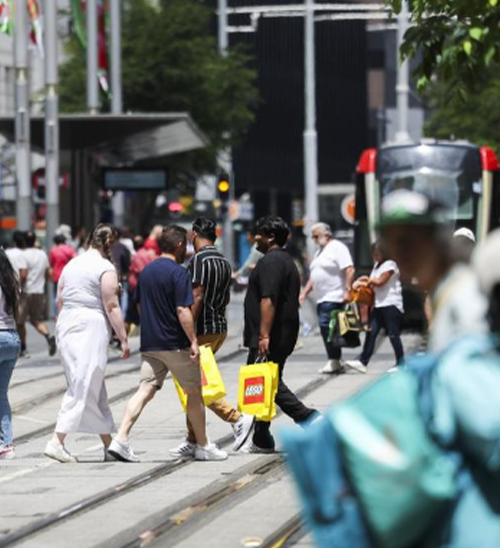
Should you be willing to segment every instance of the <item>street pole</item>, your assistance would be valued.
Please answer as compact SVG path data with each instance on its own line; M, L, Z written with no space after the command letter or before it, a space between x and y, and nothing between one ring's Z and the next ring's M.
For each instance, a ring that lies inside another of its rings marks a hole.
M32 220L32 199L31 176L30 145L30 118L28 74L28 37L26 0L18 0L14 5L15 18L14 37L14 60L16 81L15 86L15 106L16 110L15 121L16 168L17 190L17 227L21 230L27 230L31 228Z
M45 45L45 87L46 91L45 106L45 148L46 164L45 173L46 195L46 225L47 243L51 240L59 224L59 122L58 117L59 113L58 96L58 59L57 36L57 0L46 0L44 17L45 23L45 31L44 35Z
M403 42L405 34L409 26L409 15L407 1L403 0L401 6L401 10L398 17L397 36L397 83L396 87L397 99L397 131L395 137L396 142L403 142L411 140L408 130L409 126L409 97L410 93L409 78L409 62L406 58L402 63L400 60L400 48Z
M99 107L98 69L98 19L97 0L87 0L86 7L87 50L87 102L88 112L93 115L98 113Z
M122 96L121 50L121 23L120 0L110 0L110 29L111 63L110 71L111 79L111 112L117 116L123 113ZM123 227L125 215L125 195L123 191L117 191L112 200L112 207L114 215L114 224L118 227Z
M305 191L305 222L306 234L308 235L311 226L318 221L319 214L318 197L318 165L316 119L315 76L315 44L314 11L314 0L306 0L305 23L304 31L305 49L305 124L304 135ZM314 245L311 239L307 238L308 259L312 260L314 253Z
M235 199L235 181L232 163L232 156L231 149L227 148L220 153L219 162L222 168L228 175L230 184L230 199L227 210L224 212L223 227L224 240L223 238L224 255L232 266L234 264L234 238L232 222L229 216L229 204ZM227 26L228 22L227 9L227 0L218 0L218 42L219 52L221 56L227 56L228 42Z

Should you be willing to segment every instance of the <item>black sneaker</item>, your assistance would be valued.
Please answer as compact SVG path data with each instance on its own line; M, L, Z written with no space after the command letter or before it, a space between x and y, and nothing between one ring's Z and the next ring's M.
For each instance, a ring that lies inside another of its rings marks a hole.
M49 356L53 356L56 354L57 348L55 337L56 336L51 336L47 338L47 339L49 350Z

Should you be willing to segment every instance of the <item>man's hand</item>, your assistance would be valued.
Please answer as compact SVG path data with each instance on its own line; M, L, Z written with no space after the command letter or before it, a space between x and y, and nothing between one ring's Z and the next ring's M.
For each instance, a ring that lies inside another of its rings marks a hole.
M348 303L351 302L351 298L350 291L351 290L345 289L344 294L344 302Z
M121 354L120 359L125 360L129 358L130 356L130 349L128 344L128 340L126 340L121 342Z
M190 351L190 357L191 361L195 364L199 364L199 349L198 345L196 341L191 342Z
M259 338L259 343L258 350L259 356L267 357L269 353L269 348L270 338L268 337L263 337Z
M302 292L299 296L299 305L302 306L306 300L308 295Z

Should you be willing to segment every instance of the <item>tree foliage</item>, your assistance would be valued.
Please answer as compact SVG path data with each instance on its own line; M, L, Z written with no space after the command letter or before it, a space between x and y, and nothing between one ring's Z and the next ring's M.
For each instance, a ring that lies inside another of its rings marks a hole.
M421 60L416 71L419 89L425 88L430 83L433 76L438 73L440 79L448 84L448 89L451 93L461 95L463 99L468 94L481 88L488 79L492 69L498 70L500 66L500 0L409 0L411 28L407 31L401 51L403 57L408 58L420 55ZM396 14L400 12L402 0L386 0L388 4Z
M180 171L199 172L215 168L217 153L226 146L236 144L241 140L254 118L254 108L259 97L254 85L256 74L249 66L249 55L240 49L231 49L225 57L218 55L216 40L210 28L212 12L196 0L164 0L154 5L147 0L128 0L125 4L122 17L122 59L124 111L137 112L189 112L210 141L210 145L206 150L176 158L175 170ZM60 69L61 110L65 112L81 112L86 110L85 53L73 36L67 44L67 60Z
M479 145L487 145L493 147L500 155L500 76L490 74L489 82L476 93L469 96L467 101L463 101L459 96L452 94L448 83L438 82L432 83L427 89L425 94L430 107L434 109L433 113L426 123L424 130L426 135L437 138L446 139L465 139Z

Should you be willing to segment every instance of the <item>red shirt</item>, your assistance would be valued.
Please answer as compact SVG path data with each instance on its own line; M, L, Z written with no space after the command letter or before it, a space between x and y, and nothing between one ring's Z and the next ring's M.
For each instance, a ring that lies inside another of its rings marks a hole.
M58 282L61 275L63 269L69 261L77 255L75 249L71 246L67 244L59 244L51 249L49 256L50 263L53 269L52 278L54 282Z
M156 259L155 253L150 249L148 249L144 246L143 248L139 249L135 256L132 259L129 271L129 291L134 292L136 288L139 275L144 268L150 263Z
M145 242L144 244L144 248L148 250L149 249L154 251L155 252L157 256L161 255L161 251L159 247L158 241L154 238L148 237Z

